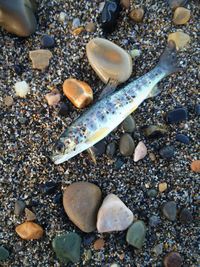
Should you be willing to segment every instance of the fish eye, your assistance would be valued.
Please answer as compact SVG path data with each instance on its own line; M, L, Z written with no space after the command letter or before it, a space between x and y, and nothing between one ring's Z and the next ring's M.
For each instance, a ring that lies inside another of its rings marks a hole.
M55 148L56 146L56 151L60 153L64 152L65 148L65 145L61 142L59 142L61 141L57 142Z

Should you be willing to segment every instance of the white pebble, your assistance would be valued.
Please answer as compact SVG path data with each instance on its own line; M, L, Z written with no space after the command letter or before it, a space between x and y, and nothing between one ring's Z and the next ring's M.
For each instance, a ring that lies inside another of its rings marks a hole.
M136 147L135 149L134 156L134 162L136 162L144 158L147 154L147 149L145 145L141 140Z
M17 97L18 96L22 98L26 96L29 92L30 90L30 88L27 82L25 81L19 81L21 82L16 82L14 86Z
M59 17L59 21L61 22L65 22L67 17L67 14L64 12L60 12Z

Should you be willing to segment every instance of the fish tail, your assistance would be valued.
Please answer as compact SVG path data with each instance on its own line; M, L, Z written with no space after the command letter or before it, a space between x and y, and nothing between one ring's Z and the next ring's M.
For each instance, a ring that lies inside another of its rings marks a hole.
M177 53L176 46L175 42L171 40L170 40L166 48L160 58L158 65L158 67L160 67L166 72L166 76L175 72L177 72L181 70L181 69L178 65Z

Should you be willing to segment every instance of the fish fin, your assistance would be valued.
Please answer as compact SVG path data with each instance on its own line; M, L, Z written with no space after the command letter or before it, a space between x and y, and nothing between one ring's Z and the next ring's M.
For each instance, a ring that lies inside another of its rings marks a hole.
M161 91L156 84L152 89L150 93L149 94L146 99L155 97L161 93Z
M94 133L87 139L87 144L88 142L94 144L102 139L106 136L109 131L110 130L106 127L104 127L100 129Z
M95 147L93 146L89 148L88 147L87 151L91 159L94 163L96 165L97 164L95 152Z
M177 54L176 45L174 41L170 40L166 48L160 58L158 65L159 66L166 72L166 76L175 72L177 72L181 70L181 69L178 65Z
M115 91L117 86L117 82L113 80L109 80L107 84L103 89L98 98L99 100L103 98L108 96L109 95L110 95Z

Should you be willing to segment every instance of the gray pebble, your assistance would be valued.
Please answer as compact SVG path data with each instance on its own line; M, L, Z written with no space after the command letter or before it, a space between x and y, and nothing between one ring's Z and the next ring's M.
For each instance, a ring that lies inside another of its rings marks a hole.
M162 254L163 250L163 243L159 243L161 244L157 244L153 249L153 252L158 256Z
M9 256L9 251L2 246L0 246L0 261L5 261Z
M134 132L136 128L136 124L134 118L130 115L122 122L122 126L125 132L129 133L133 133Z
M162 158L165 159L169 160L170 159L174 157L175 153L175 148L172 146L164 146L164 147L160 149L159 153Z
M25 204L22 200L17 200L15 203L14 214L18 216L22 215L23 211L24 211L26 205Z
M126 133L122 135L120 139L120 146L119 144L120 153L124 156L131 156L133 154L135 147L135 146L134 142L132 138L129 134Z
M81 25L80 20L79 18L74 18L72 22L72 29L76 29L76 28L80 27L80 23Z
M155 189L150 189L147 191L147 195L152 198L156 197L157 195L157 190Z
M180 213L179 218L181 223L184 224L188 224L192 222L193 218L192 214L187 208L183 208Z
M114 155L116 151L116 146L115 142L112 142L108 144L106 148L106 154L109 158L113 158Z
M177 208L176 203L174 201L171 201L167 202L163 205L162 210L163 214L167 219L171 221L175 221L176 220Z

